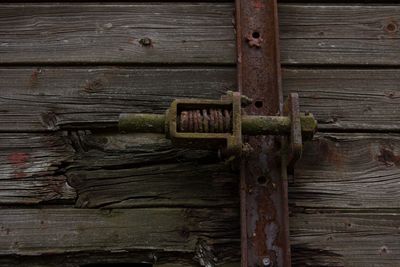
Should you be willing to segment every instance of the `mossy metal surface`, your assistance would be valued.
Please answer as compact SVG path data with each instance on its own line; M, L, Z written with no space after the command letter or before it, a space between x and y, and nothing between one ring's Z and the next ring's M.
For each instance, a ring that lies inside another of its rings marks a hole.
M121 114L119 118L119 123L118 127L121 132L140 132L144 133L148 132L159 133L165 133L165 126L166 116L159 114Z

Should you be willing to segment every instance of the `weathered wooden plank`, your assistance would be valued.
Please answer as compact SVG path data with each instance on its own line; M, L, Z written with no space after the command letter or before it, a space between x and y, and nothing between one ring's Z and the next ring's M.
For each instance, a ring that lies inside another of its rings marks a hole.
M28 134L2 133L0 136L0 204L31 204L53 200L69 200L72 202L76 196L75 190L67 184L67 179L65 175L62 171L63 167L68 161L72 159L74 151L63 139L60 134Z
M141 252L141 259L151 263L157 262L162 263L186 262L188 266L198 266L198 261L204 261L202 265L237 261L240 241L238 224L234 223L239 221L237 209L156 209L126 209L118 210L58 209L3 209L0 215L0 255L37 255L67 253L101 252L105 254L132 252L137 255ZM182 256L181 260L177 259Z
M95 67L97 68L1 68L0 73L2 80L0 87L0 130L13 132L17 131L54 130L61 128L77 126L88 128L96 125L102 127L116 123L119 113L124 112L138 112L163 113L173 99L180 97L190 97L217 98L228 89L235 89L235 74L233 69L217 68L137 68L133 69L129 68Z
M99 207L188 206L192 207L237 205L237 178L223 163L219 165L215 154L204 151L175 150L168 141L158 135L125 135L103 134L70 136L72 147L66 145L63 136L46 134L41 136L34 134L1 134L1 162L0 166L1 180L0 203L35 203L57 199L74 199L74 191L66 182L66 175L69 179L69 183L78 191L77 207ZM290 186L290 199L292 204L299 207L320 208L396 208L400 206L398 189L400 142L400 135L370 134L319 134L313 142L306 144L302 160L298 163L295 174L295 183ZM78 151L72 162L73 149Z
M238 191L238 176L232 172L229 164L220 161L216 153L211 151L185 150L174 149L170 141L162 135L152 134L123 135L103 134L80 136L79 145L85 149L76 155L76 159L67 169L66 175L69 183L79 193L75 206L84 208L113 207L231 207L239 206Z
M2 38L0 45L1 63L47 63L51 64L80 63L195 63L234 64L236 60L235 53L235 40L233 22L233 3L227 3L157 3L147 4L143 3L95 4L25 4L0 4L0 34ZM398 65L400 61L398 41L399 37L400 5L386 4L379 5L367 4L300 4L286 3L280 5L280 17L282 61L285 64L313 64ZM151 45L143 45L140 39L151 38Z
M89 255L80 264L107 262L146 262L169 266L174 263L178 266L198 266L198 260L195 256L200 244L211 247L206 253L215 257L214 262L224 263L238 260L239 244L239 230L238 209L126 209L106 210L66 209L4 209L0 215L0 254L0 262L7 263L16 261L14 257L18 256L20 263L35 263L39 266L77 266L84 255ZM381 213L371 213L360 210L350 212L320 213L309 209L308 213L294 213L290 220L293 261L295 266L395 266L400 259L399 226L400 214L393 212Z
M159 206L189 206L193 207L234 206L238 204L238 187L236 175L230 171L229 166L219 164L215 154L204 151L177 150L172 148L170 143L160 135L131 135L95 134L81 137L79 144L87 148L79 153L75 162L68 167L66 174L70 183L78 192L77 207L136 207ZM306 143L302 159L297 165L295 171L295 183L290 185L289 191L291 204L295 207L309 208L394 209L400 208L400 135L376 134L318 134L312 142Z
M23 62L58 63L106 62L123 63L224 63L231 62L235 56L234 34L232 24L233 12L232 4L205 3L199 4L193 3L181 3L172 5L168 3L148 4L143 3L133 4L84 4L28 4L0 5L0 34L2 38L0 45L1 58L0 63L19 63ZM147 45L144 41L147 37L151 40Z
M400 205L400 135L376 134L360 134L319 134L312 143L306 144L302 159L298 162L295 172L295 183L289 187L290 201L294 206L312 208L330 208L334 209L343 208L358 209L362 208L373 209L385 209L389 208L398 209Z
M400 131L400 111L398 107L400 103L400 85L398 82L400 78L400 71L396 69L371 69L367 70L357 69L285 69L283 75L283 86L286 94L290 92L298 92L300 96L300 103L302 111L308 111L313 113L317 119L321 129L326 129L360 131L372 131L376 130L385 131Z
M118 252L108 253L100 252L78 253L70 253L46 255L45 257L41 256L0 256L0 266L37 267L119 267L150 267L154 266L161 267L183 267L202 266L192 259L193 255L180 253L175 253L172 256L170 252L157 251L157 259L152 258L152 253L147 254L140 251L136 252ZM235 262L222 263L217 266L221 267L240 267L240 261ZM153 265L149 262L157 262Z
M293 262L293 266L352 266L356 267L373 266L397 266L400 261L400 246L399 237L400 217L399 213L367 212L360 210L355 212L346 211L342 212L306 214L304 213L295 213L290 219Z
M283 4L280 9L280 19L282 60L284 64L343 64L390 65L398 65L400 59L398 51L400 47L398 44L400 19L400 5L348 4Z
M171 143L161 135L142 135L92 134L81 132L70 132L69 134L29 133L0 133L0 204L34 204L57 200L67 201L72 204L75 200L77 190L80 194L76 200L76 207L167 207L230 207L238 205L237 191L238 187L236 175L231 170L229 165L219 161L216 152L174 149Z
M140 112L163 113L173 99L181 97L219 98L226 90L236 90L234 68L117 68L107 67L85 68L22 68L0 68L1 81L0 88L0 131L38 131L77 128L85 129L115 125L119 114L123 112ZM285 92L299 92L302 110L312 112L319 121L320 128L330 129L365 130L378 129L383 130L400 131L400 113L397 108L400 103L400 83L400 69L375 69L371 70L353 69L296 69L288 68L283 71L283 83Z
M236 175L229 172L229 166L220 165L214 155L204 151L180 151L172 149L169 142L158 135L149 136L137 135L126 136L100 135L82 137L81 145L88 147L87 151L79 153L78 159L68 168L67 175L70 183L78 192L77 207L100 207L104 206L117 207L168 206L232 206L238 203ZM295 183L290 185L290 203L296 207L317 208L383 209L400 207L400 168L400 135L376 134L318 134L313 141L306 144L302 160L297 164L295 172Z

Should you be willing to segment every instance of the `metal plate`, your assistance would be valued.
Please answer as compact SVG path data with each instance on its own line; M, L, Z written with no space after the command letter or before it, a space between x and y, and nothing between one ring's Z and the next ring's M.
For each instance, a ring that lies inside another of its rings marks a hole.
M280 154L281 142L279 137L265 136L263 137L250 137L245 140L252 146L253 150L248 157L244 157L241 164L241 214L242 236L242 267L265 266L290 266L290 254L288 224L287 185L286 168L282 169L282 158ZM281 74L279 57L277 7L276 0L236 0L236 18L238 61L238 86L241 93L254 99L253 105L246 108L247 114L256 115L277 115L282 113L282 103Z

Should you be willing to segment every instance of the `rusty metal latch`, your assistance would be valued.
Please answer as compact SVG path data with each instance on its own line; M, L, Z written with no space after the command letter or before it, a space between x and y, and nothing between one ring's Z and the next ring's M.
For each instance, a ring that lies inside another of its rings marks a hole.
M267 116L245 115L242 108L250 104L252 100L236 92L228 92L227 95L222 96L220 100L198 99L175 99L164 115L158 114L121 114L119 118L119 130L126 133L135 132L148 132L165 133L175 146L180 147L204 149L219 148L223 156L235 156L240 157L243 153L245 147L242 142L242 135L280 135L289 137L289 167L293 165L301 156L303 140L310 140L316 131L317 123L312 114L301 114L299 107L299 98L297 93L290 93L284 106L284 116Z

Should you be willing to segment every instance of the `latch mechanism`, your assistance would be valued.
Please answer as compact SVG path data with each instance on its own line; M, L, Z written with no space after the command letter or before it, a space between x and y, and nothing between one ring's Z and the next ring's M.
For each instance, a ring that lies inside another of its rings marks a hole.
M237 92L228 92L227 95L222 96L220 100L200 99L175 99L164 115L158 114L121 114L119 120L119 128L121 132L150 132L165 133L175 146L203 149L219 148L224 156L241 156L243 151L242 135L276 135L289 136L289 165L293 165L296 160L301 156L302 141L311 139L316 131L317 123L312 114L301 114L299 110L299 101L298 94L290 93L284 106L284 116L267 116L245 115L242 108L251 103L250 99Z

